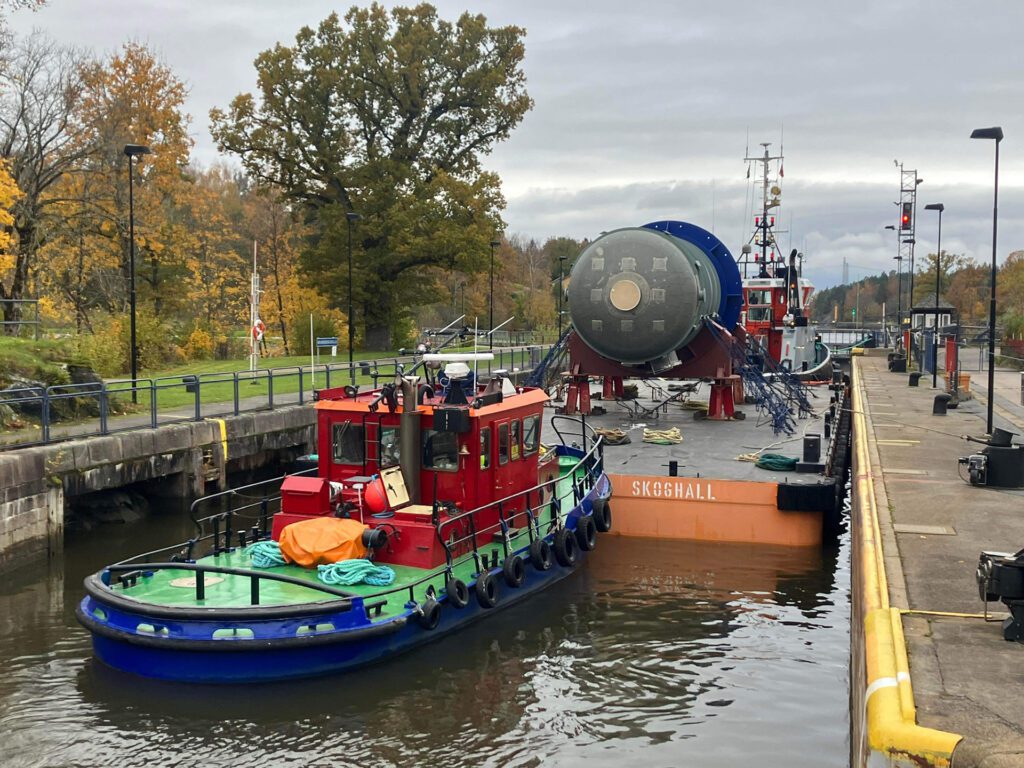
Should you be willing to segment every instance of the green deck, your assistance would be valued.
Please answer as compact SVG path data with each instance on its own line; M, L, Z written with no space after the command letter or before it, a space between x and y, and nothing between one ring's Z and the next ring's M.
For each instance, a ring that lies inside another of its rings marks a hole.
M194 571L161 569L139 578L134 586L115 585L113 589L119 594L144 602L166 606L222 608L246 607L251 605L251 577L228 574L208 574L204 601L195 601ZM393 591L431 575L431 570L414 567L386 564L396 572L396 580L386 588L364 584L336 588L367 598L391 591L381 613L382 618L403 613L409 597L408 590ZM260 606L293 605L335 599L333 595L298 585L262 579L260 583ZM243 550L235 549L215 556L202 557L195 562L199 565L244 569L298 578L319 585L316 570L290 565L256 570ZM575 457L559 456L559 468L562 475L556 484L558 498L571 499L573 474L580 479L584 471ZM445 587L445 574L443 569L433 569L433 577L414 588L414 598L419 601L424 599L430 586L440 595ZM472 554L461 557L453 566L454 576L469 584L474 581L476 569ZM529 546L529 533L525 528L511 535L512 550L518 550ZM480 541L480 551L491 557L496 550L500 561L502 550L500 541L485 543ZM571 510L572 504L563 503L561 513L563 517ZM189 581L187 586L176 586L171 583L180 579ZM547 521L547 505L540 516L542 524ZM215 583L209 583L215 579L224 579Z

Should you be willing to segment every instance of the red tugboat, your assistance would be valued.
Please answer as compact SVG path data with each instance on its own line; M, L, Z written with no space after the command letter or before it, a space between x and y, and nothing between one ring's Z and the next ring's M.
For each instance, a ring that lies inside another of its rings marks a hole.
M776 215L782 193L778 178L772 175L771 164L777 162L781 173L783 155L772 156L769 151L770 144L763 142L763 156L746 158L747 162L759 166L755 181L761 183L762 209L754 220L754 231L748 243L744 244L739 262L743 281L743 306L740 321L748 335L755 340L765 356L784 370L802 379L830 378L831 352L818 336L816 327L810 323L808 305L815 286L802 275L802 256L794 248L787 262L779 251L776 239ZM774 366L769 362L765 367L768 373Z
M281 510L270 518L265 510L251 530L242 530L243 510L220 512L197 521L197 535L190 541L112 565L85 579L86 595L76 612L80 622L92 632L95 654L110 666L141 675L192 682L251 682L325 674L377 662L453 631L497 608L524 600L569 573L611 525L610 484L603 468L603 444L583 431L583 447L559 445L547 450L540 443L544 390L517 386L501 373L479 385L466 363L481 355L427 355L433 364L447 363L436 390L412 375L366 393L350 386L317 392L319 462L315 476L288 475L280 487Z

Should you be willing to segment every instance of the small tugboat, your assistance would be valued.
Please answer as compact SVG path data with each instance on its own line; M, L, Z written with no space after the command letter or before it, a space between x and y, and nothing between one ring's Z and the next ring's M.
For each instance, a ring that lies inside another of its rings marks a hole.
M319 460L315 474L286 475L280 488L280 511L271 515L266 498L197 518L197 534L187 542L110 565L85 580L86 595L77 609L78 620L92 633L95 656L114 668L150 677L199 683L258 682L339 672L378 662L457 630L495 610L527 599L570 573L611 526L610 483L603 469L603 445L581 418L581 443L545 448L540 442L545 391L515 385L502 371L480 384L467 364L487 355L427 355L427 363L445 366L434 387L409 374L370 392L349 385L316 393ZM220 503L245 496L245 489L218 494Z

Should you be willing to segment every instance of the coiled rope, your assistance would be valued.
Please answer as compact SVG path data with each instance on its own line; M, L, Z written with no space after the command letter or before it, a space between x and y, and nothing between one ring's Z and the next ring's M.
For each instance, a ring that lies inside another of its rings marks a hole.
M363 559L354 559L341 561L327 565L318 565L317 570L318 579L326 584L346 586L364 583L376 586L387 586L393 583L395 579L395 571L388 566L374 565L371 561Z
M673 427L673 428L661 430L656 430L645 428L643 434L643 442L664 445L678 444L682 442L682 436L679 428Z
M285 565L286 562L281 552L278 542L269 540L257 542L247 548L246 553L250 558L254 567L259 568L271 568Z
M607 445L621 445L630 443L632 438L623 430L615 428L596 428L595 433L603 437Z

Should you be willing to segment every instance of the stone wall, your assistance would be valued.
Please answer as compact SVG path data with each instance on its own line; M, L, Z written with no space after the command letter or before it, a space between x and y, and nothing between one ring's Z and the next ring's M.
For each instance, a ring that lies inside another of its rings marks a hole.
M0 453L0 573L45 555L59 553L62 546L65 502L79 495L143 483L160 482L162 493L192 498L220 488L230 472L257 468L315 450L315 412L310 406L295 406L267 412L248 413L235 417L171 425Z

